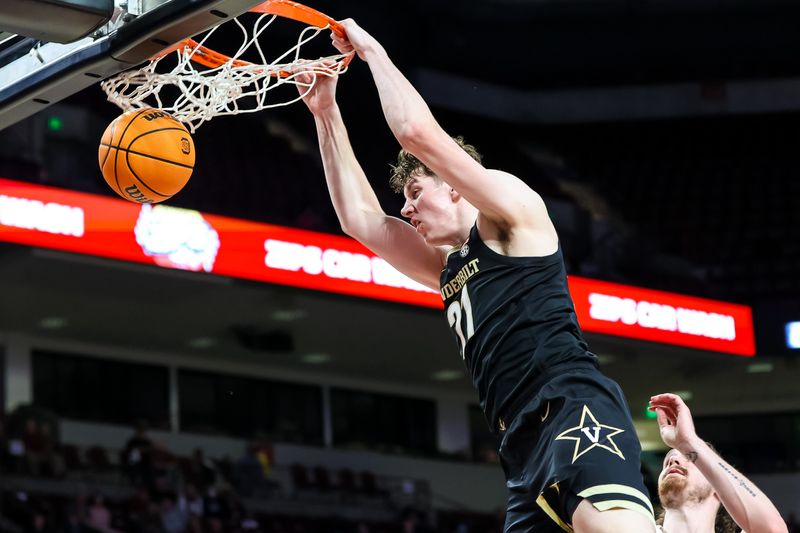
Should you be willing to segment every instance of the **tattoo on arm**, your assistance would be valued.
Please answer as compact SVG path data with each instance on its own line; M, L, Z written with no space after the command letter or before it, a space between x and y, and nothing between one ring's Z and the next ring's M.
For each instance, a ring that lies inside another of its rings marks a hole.
M729 467L723 462L718 462L719 466L729 475L733 478L742 489L749 493L753 498L757 497L756 493L747 485L746 480L741 478Z
M698 457L698 453L694 451L689 451L684 454L685 458L692 463L696 462Z

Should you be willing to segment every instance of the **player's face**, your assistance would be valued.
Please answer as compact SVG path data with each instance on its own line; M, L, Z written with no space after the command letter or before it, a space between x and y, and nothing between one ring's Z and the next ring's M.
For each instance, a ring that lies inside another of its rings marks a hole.
M701 502L711 495L712 489L704 475L698 470L696 466L678 451L673 449L669 451L665 457L662 470L658 479L658 492L662 505L666 508L678 507L686 502Z
M455 244L453 235L458 232L455 204L450 187L445 183L430 176L424 175L418 175L410 180L404 187L405 204L401 210L401 215L407 218L427 243L434 246L448 244Z

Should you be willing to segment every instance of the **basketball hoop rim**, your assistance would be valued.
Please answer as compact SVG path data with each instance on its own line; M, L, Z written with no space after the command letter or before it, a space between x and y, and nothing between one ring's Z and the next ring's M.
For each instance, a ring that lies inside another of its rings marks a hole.
M329 28L336 34L340 36L346 36L345 28L334 19L323 13L300 3L290 0L267 0L267 1L249 10L249 12L275 15L284 18L290 19L320 28ZM190 60L209 68L217 68L231 61L235 67L254 66L251 62L232 58L198 43L193 38L187 38L166 49L151 59L156 59L182 47L187 47L194 51ZM340 68L346 67L356 54L352 53L340 60ZM292 74L283 70L275 73L283 78Z

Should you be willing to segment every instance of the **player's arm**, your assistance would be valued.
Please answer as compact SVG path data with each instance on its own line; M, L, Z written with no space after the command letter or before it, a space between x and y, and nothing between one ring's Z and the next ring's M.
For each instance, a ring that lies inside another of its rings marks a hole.
M481 214L501 226L539 230L554 231L541 197L526 184L516 177L502 171L486 169L461 149L436 121L427 105L417 91L393 63L381 45L352 20L342 22L347 34L347 40L334 35L334 44L342 51L355 50L368 63L377 88L388 125L403 148L424 163L479 210Z
M442 252L427 245L424 240L411 225L384 212L362 168L355 157L340 111L335 101L336 78L319 77L312 90L304 99L315 119L323 165L331 199L343 231L369 248L401 272L418 282L435 290L439 289L439 274L443 265Z
M788 529L780 514L768 497L752 482L723 459L702 440L696 435L690 411L681 398L673 394L660 394L651 398L649 407L657 412L662 440L669 446L678 450L686 457L693 462L708 481L721 500L722 504L740 528L749 533L787 533Z

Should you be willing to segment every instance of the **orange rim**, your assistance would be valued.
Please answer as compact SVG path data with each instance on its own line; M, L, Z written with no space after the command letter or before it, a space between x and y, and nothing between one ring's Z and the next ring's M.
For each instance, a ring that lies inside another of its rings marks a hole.
M291 19L320 28L328 27L335 33L341 36L345 35L345 30L339 23L327 15L305 5L289 0L269 0L249 10L251 12L269 14ZM217 68L232 60L229 56L200 45L193 38L186 38L165 50L154 57L161 57L181 47L188 47L195 50L190 60L209 68ZM248 66L253 66L253 63L242 60L234 59L232 64L237 67ZM339 61L342 68L348 65L355 54L351 54ZM290 76L289 72L279 71L274 74L283 77Z

